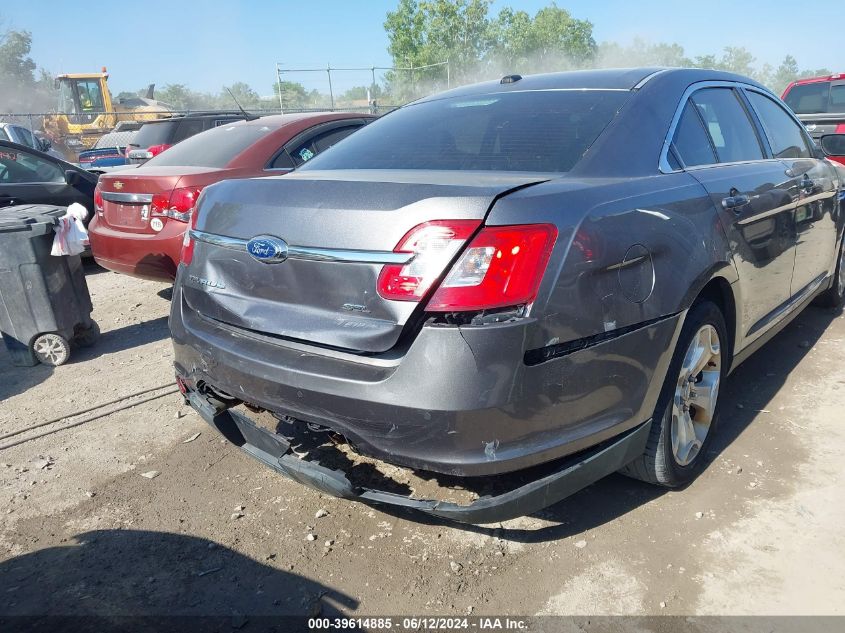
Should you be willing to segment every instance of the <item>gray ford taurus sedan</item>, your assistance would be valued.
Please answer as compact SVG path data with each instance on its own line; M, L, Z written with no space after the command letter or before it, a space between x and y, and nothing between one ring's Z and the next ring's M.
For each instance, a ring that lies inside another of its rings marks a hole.
M684 486L704 467L718 417L719 388L726 375L814 299L838 307L845 287L838 173L825 161L795 116L766 88L744 77L713 71L677 69L626 69L508 77L431 96L382 117L286 177L228 181L206 188L194 212L173 296L171 320L177 381L188 402L229 440L286 476L337 496L413 508L464 522L488 523L536 511L614 471L667 487ZM379 484L385 462L426 478L480 492L466 503L425 497L407 486ZM355 479L362 462L374 477Z

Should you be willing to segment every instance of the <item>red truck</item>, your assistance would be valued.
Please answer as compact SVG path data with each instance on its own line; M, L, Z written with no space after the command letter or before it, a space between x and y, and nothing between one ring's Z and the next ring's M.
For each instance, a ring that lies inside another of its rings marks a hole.
M802 79L789 84L782 95L783 101L796 113L811 135L821 146L830 159L845 164L845 72L826 76Z

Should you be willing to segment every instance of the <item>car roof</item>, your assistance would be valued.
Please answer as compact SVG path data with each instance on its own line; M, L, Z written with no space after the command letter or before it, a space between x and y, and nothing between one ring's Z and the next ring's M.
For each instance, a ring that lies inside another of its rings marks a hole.
M483 82L460 87L423 98L419 102L451 97L487 94L494 92L527 91L532 90L575 90L579 89L596 90L633 90L641 87L657 75L671 75L673 79L693 83L699 81L737 81L759 86L758 83L744 76L722 71L692 68L642 67L569 71L522 76L516 75L508 75L497 80Z

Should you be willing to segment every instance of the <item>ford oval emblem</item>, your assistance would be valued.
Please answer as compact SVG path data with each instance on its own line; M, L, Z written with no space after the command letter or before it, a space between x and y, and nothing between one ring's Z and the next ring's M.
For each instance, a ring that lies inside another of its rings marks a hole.
M266 235L261 235L253 238L247 242L246 248L251 257L263 263L279 263L285 261L288 256L288 244L280 238Z

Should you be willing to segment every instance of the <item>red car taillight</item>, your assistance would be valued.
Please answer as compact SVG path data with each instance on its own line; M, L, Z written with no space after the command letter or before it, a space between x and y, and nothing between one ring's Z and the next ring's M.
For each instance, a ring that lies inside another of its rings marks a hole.
M148 147L146 151L150 154L149 159L161 153L167 149L172 146L169 144L158 144L160 145L155 145Z
M154 194L151 204L151 211L150 215L153 217L168 217L179 221L186 222L190 221L193 209L202 189L201 187L188 187L184 188L177 188L168 193Z
M101 186L99 182L98 182L95 188L94 195L94 204L96 212L100 215L102 215L104 211L104 202L101 190Z
M528 304L532 303L536 297L540 283L548 263L557 235L557 227L547 224L496 226L483 228L472 241L440 285L426 307L428 311L446 312L473 311Z
M181 264L188 265L192 262L195 242L189 233L196 228L197 224L198 213L195 212L191 214L189 227L185 230L180 257Z
M439 220L424 223L412 228L399 242L394 252L413 254L413 258L409 263L402 265L385 265L380 273L377 286L379 295L384 299L404 301L420 301L466 241L478 227L481 221L473 220Z

